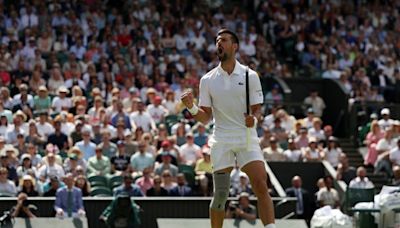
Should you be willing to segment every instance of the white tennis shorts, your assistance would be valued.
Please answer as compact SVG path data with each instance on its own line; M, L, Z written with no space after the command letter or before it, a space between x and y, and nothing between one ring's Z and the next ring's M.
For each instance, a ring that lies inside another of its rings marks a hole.
M246 144L227 143L221 142L216 142L211 145L211 161L213 165L213 172L220 170L230 167L235 167L237 163L240 168L241 168L248 163L252 161L264 161L261 149L258 144L252 146L248 149Z

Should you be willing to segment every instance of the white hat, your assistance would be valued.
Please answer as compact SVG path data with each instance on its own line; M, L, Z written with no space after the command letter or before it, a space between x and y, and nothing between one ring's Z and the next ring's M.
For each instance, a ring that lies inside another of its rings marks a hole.
M383 108L381 111L381 115L390 115L390 110L387 108Z

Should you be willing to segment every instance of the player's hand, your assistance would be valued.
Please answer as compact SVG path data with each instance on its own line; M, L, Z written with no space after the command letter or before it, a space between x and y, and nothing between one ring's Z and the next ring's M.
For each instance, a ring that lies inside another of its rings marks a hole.
M245 119L245 123L246 127L251 128L253 127L255 123L255 119L253 118L256 118L252 115L249 115L245 113L244 112Z
M188 91L184 92L181 96L181 100L184 105L188 108L189 108L189 109L193 107L193 95L191 91Z

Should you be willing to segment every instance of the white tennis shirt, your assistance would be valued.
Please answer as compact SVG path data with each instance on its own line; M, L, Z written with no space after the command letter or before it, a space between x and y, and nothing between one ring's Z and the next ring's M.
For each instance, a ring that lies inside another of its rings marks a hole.
M213 135L211 142L216 141L223 141L226 143L233 140L236 143L246 143L246 130L244 113L246 113L246 82L245 78L246 72L246 67L237 61L236 62L234 70L230 75L222 69L220 64L201 78L200 85L199 106L212 107L214 121L215 125ZM263 103L263 94L260 80L257 73L249 68L249 95L250 105L261 104ZM251 128L251 137L258 144L257 134L255 128Z

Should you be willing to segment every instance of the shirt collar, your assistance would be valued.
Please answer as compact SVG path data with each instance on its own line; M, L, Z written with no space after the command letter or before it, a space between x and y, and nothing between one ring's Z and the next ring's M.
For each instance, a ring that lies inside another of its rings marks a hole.
M235 61L235 66L233 72L232 71L231 75L239 75L243 74L243 68L242 68L240 63L236 60ZM221 66L221 62L220 62L217 68L219 73L223 75L228 75L228 74Z

